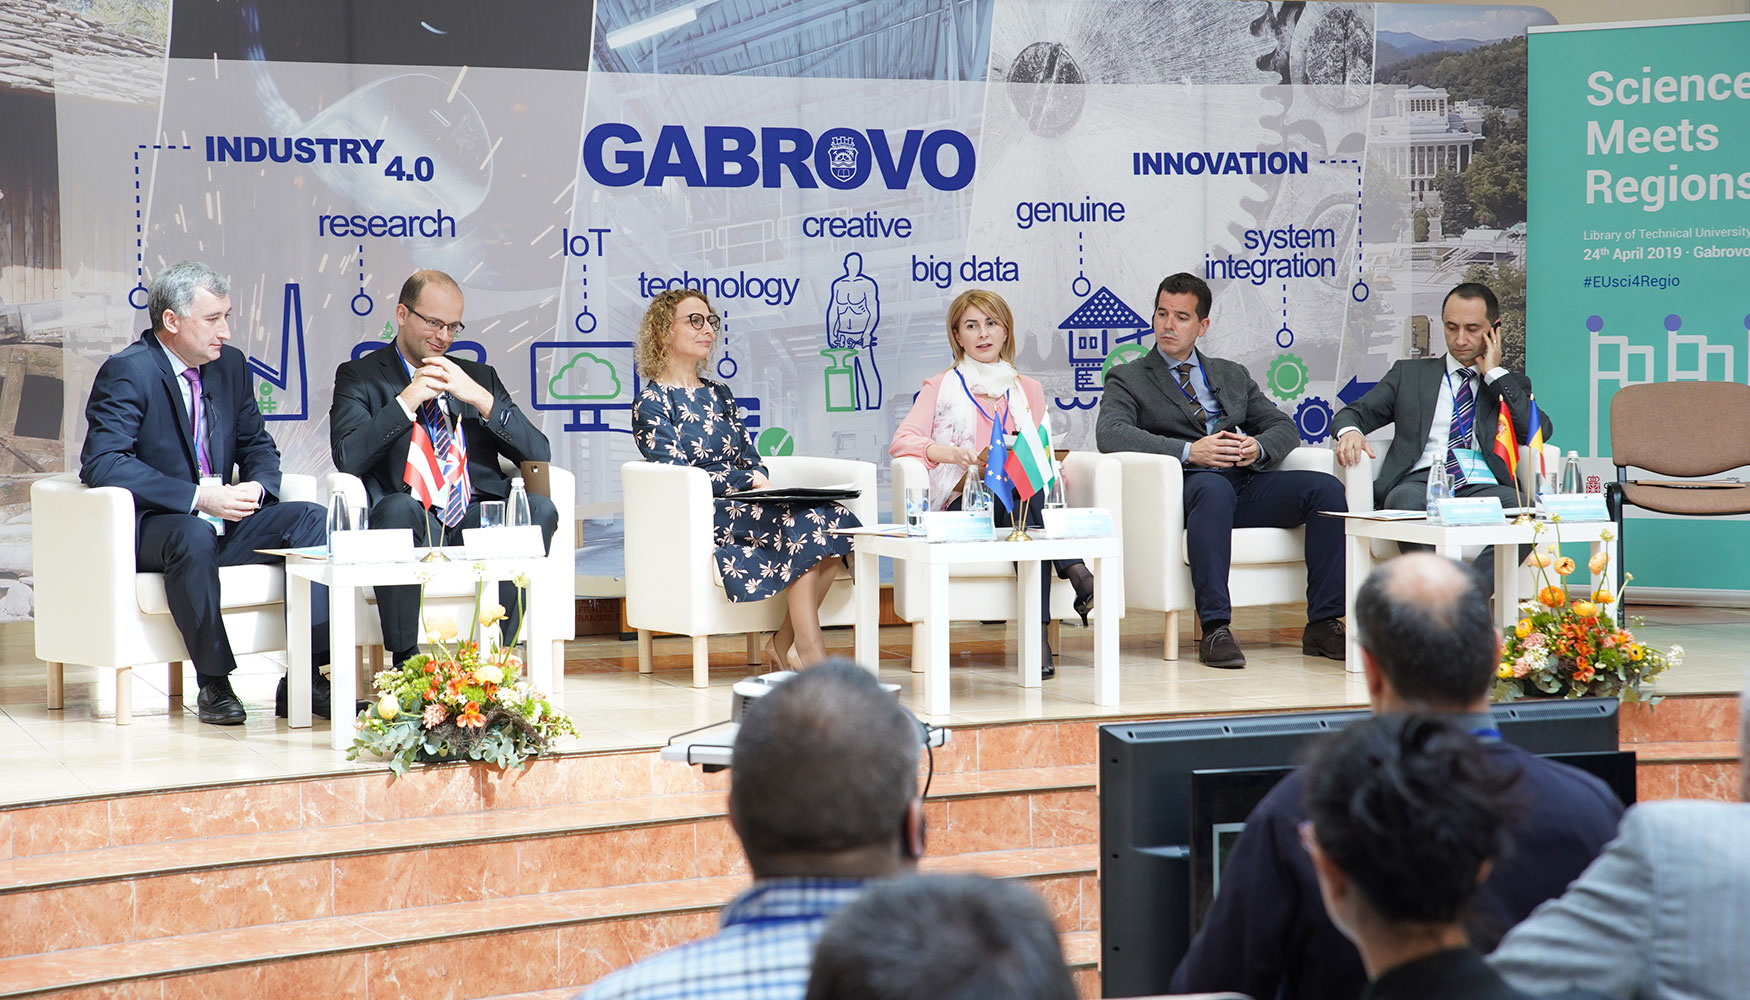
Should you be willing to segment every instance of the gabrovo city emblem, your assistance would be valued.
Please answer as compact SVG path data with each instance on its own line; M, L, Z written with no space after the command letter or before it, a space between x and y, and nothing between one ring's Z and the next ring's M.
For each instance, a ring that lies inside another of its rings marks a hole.
M829 171L836 180L848 183L856 176L858 164L858 151L852 137L840 135L832 138L829 144L828 157Z

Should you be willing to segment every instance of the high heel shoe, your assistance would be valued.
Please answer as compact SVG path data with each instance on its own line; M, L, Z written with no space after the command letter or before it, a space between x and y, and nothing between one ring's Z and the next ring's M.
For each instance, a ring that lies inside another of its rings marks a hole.
M1042 659L1040 676L1042 680L1052 679L1055 675L1054 655L1049 640L1050 623L1043 623L1041 637Z
M1091 572L1082 564L1071 569L1069 579L1076 594L1073 606L1074 611L1078 614L1084 627L1089 627L1089 615L1094 603L1094 581Z

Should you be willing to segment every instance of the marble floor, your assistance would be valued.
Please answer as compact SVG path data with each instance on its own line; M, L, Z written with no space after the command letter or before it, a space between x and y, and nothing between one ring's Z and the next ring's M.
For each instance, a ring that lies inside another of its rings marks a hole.
M116 727L112 672L68 665L64 710L45 710L43 666L34 658L30 623L0 624L0 754L12 763L0 788L0 804L237 779L261 779L380 767L377 763L351 762L328 746L329 724L319 719L314 729L294 730L272 715L272 698L284 662L271 656L244 657L233 684L249 709L248 723L239 727L204 726L193 716L194 678L185 683L186 708L171 704L164 669L134 670L132 726ZM1121 628L1120 705L1093 704L1091 631L1064 626L1057 678L1032 691L1018 687L1012 667L1013 636L1002 626L969 624L952 628L952 714L927 719L947 726L1043 719L1162 716L1183 713L1234 713L1363 705L1366 694L1359 675L1346 675L1340 662L1300 655L1301 607L1242 608L1233 624L1250 661L1243 671L1215 670L1197 663L1188 637L1180 661L1161 660L1161 616L1133 612ZM655 673L638 675L635 643L604 635L568 643L564 700L581 733L561 750L652 748L684 730L728 719L731 684L748 674L740 636L715 640L710 687L692 689L687 639L657 639ZM1685 663L1661 681L1665 694L1738 692L1749 677L1750 609L1642 606L1631 610L1647 619L1639 633L1646 642L1685 647ZM909 672L909 627L888 627L881 633L881 677L901 686L901 699L915 709L922 704L922 676ZM828 630L829 649L849 655L850 629Z

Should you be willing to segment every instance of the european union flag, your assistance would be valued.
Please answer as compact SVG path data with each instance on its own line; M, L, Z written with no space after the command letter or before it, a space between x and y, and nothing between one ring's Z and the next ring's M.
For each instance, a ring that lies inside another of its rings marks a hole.
M997 501L1012 514L1017 509L1013 499L1015 495L1015 486L1005 469L1007 454L1001 421L993 421L985 470L984 483Z

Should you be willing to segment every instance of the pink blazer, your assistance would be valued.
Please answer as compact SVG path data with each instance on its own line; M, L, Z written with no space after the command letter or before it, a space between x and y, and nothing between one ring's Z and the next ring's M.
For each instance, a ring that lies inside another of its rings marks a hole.
M912 457L923 461L926 467L932 469L937 465L925 456L927 446L934 442L934 418L937 407L938 393L943 390L944 377L953 373L951 369L926 379L909 413L896 430L889 450L892 457ZM1046 413L1042 386L1037 380L1021 374L1019 381L1035 419ZM973 447L981 448L990 439L991 419L980 415ZM981 395L975 398L988 414L1001 402ZM962 392L958 378L947 381L947 391ZM1005 428L1005 432L1014 432L1012 418Z

